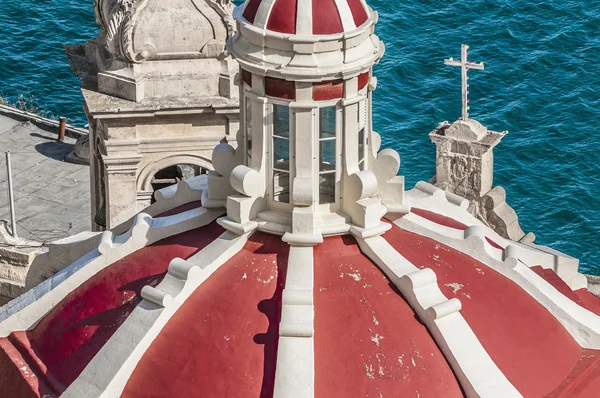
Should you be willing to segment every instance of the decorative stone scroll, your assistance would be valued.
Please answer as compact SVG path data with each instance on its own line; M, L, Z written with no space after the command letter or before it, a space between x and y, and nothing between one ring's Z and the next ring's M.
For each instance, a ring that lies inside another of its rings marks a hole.
M233 6L231 0L94 0L94 6L96 21L100 27L106 48L112 54L127 61L136 63L153 60L192 58L207 58L216 57L224 53L226 39L235 33L235 26L232 15Z
M383 204L387 207L388 212L400 213L408 211L404 204L404 176L398 176L401 162L400 156L395 150L387 148L377 153L381 142L380 134L373 132L372 139L374 152L371 154L370 167L377 179L378 195L381 199Z

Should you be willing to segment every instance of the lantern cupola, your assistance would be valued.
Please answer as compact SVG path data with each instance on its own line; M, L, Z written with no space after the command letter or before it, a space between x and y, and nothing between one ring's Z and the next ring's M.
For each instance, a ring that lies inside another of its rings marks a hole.
M377 82L372 72L373 65L382 58L385 46L373 32L379 15L361 0L249 0L234 10L238 33L228 41L228 50L240 64L241 125L236 149L223 144L214 151L215 171L210 175L204 206L227 206L227 216L219 222L228 229L243 233L256 228L284 235L284 240L294 244L315 244L321 242L324 236L351 232L352 228L362 234L380 234L389 226L380 219L392 207L397 210L403 206L403 177L396 177L399 167L399 156L393 150L377 155L381 138L372 129L371 94ZM215 166L223 156L223 170Z

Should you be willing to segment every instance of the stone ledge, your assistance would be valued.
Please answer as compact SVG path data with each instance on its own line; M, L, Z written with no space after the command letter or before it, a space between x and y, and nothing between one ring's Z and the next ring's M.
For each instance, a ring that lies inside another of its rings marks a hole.
M20 284L14 281L6 280L0 278L0 306L2 306L25 292L25 288L24 284Z
M7 246L5 247L0 247L0 264L9 266L28 267L36 257L44 251L46 251L41 247L33 247L19 248L15 246Z
M28 121L40 128L44 130L58 135L59 121L47 118L20 110L6 105L0 105L0 115L2 115L18 121ZM65 130L65 135L72 138L77 139L88 135L88 131L71 125L67 124Z
M96 117L107 114L114 118L114 114L145 114L149 116L160 115L204 113L209 109L215 112L237 114L239 110L239 99L235 98L231 99L219 96L209 97L178 97L159 99L148 99L141 102L135 102L119 98L88 89L82 88L82 93L86 102L88 112L92 113Z

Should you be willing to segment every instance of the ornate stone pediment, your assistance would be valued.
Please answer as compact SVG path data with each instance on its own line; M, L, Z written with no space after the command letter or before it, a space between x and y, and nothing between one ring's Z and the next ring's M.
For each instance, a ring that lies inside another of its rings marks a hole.
M109 52L118 57L135 63L153 60L215 58L224 54L226 39L235 32L235 25L232 15L233 3L229 0L94 0L94 5L96 20L101 28L100 36Z

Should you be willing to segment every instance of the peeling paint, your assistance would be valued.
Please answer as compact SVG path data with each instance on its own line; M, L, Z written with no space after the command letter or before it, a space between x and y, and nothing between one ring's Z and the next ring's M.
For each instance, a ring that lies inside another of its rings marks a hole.
M455 282L453 283L445 284L445 286L452 288L454 294L455 294L465 286L459 283Z
M375 345L379 347L380 343L380 341L384 339L384 336L382 336L378 334L374 335L376 336L371 336L371 341L375 343Z
M352 278L356 281L360 281L362 279L360 274L356 272L351 274L349 273L345 274L349 276Z
M258 283L259 282L262 282L263 284L267 284L274 280L276 276L274 275L272 275L267 279L262 280L264 279L257 278Z
M399 356L398 355L397 361L398 359L398 362L400 365L401 366L405 365L403 363L404 354L403 354Z
M379 321L378 321L374 312L372 314L372 318L373 322L376 326L379 325Z
M369 379L373 379L375 378L374 376L373 369L372 365L368 365L366 364L364 365L367 377L371 378Z

